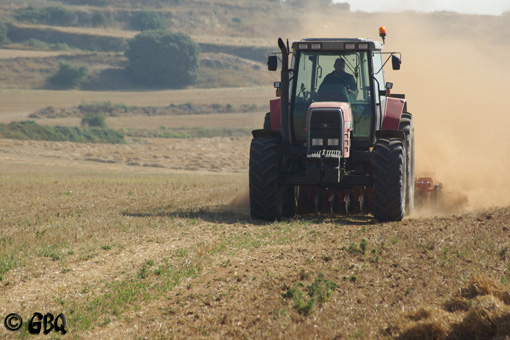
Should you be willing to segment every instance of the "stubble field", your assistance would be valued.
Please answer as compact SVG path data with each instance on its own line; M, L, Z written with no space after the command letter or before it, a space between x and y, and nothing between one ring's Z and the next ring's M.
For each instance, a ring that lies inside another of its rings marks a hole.
M2 205L0 209L1 232L0 295L0 316L18 312L27 323L34 312L64 314L67 320L65 337L97 339L238 338L373 338L431 339L441 335L461 339L474 327L484 336L491 334L505 335L508 330L508 209L496 208L465 213L450 210L444 217L408 218L401 222L380 224L369 216L308 215L272 223L254 221L249 217L247 183L249 137L216 137L191 139L146 139L140 142L121 145L2 140L0 144ZM152 127L162 123L197 127L217 118L228 124L228 116L191 115L187 116L137 118L135 125ZM262 113L230 114L243 121L246 127L256 128ZM0 329L0 337L13 338L31 336L25 331L10 332Z

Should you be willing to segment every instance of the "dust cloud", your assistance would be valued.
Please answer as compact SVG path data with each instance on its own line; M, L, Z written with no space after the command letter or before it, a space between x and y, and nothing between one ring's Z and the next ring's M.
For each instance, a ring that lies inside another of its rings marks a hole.
M233 199L229 202L228 206L236 213L248 215L251 212L249 211L250 207L249 188L245 187L236 194Z
M396 49L400 46L403 56L402 70L397 74L390 72L387 78L395 81L395 92L405 92L408 100L408 108L415 116L416 152L416 176L432 176L435 181L443 184L445 199L451 194L451 202L463 195L467 196L468 205L461 205L471 209L510 205L510 140L509 136L510 118L506 95L506 79L510 74L510 67L507 60L510 56L510 45L502 40L497 48L489 35L478 37L474 34L451 33L451 23L438 21L432 15L428 21L426 15L419 20L399 22L395 26L395 41L390 45ZM482 21L484 17L473 17ZM496 50L504 54L495 55Z
M288 32L290 41L306 37L364 37L378 40L378 26L386 26L388 34L384 51L397 51L402 53L402 70L393 72L390 66L386 67L386 80L394 83L393 93L405 93L408 101L408 109L414 115L416 146L416 177L431 177L443 186L442 209L450 213L461 210L510 205L510 111L508 107L510 66L510 44L504 33L510 30L508 17L465 15L450 13L383 13L339 12L335 15L324 17L313 13L299 26L299 31Z

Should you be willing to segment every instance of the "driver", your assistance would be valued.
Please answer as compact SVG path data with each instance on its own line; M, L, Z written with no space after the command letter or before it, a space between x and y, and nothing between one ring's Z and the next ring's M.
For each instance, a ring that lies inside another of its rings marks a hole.
M356 83L354 77L350 74L345 72L345 60L341 58L336 58L334 66L335 70L326 76L320 86L319 91L320 92L322 88L326 85L335 85L339 84L344 86L348 94L351 98L355 98L357 95L357 88Z

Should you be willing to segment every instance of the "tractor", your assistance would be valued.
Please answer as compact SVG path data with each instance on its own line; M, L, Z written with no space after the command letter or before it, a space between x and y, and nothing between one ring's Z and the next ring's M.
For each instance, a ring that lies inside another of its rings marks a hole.
M414 138L413 115L408 112L405 95L391 93L393 83L385 82L384 69L389 61L393 70L400 70L402 55L398 52L382 52L386 31L382 26L379 31L382 42L358 38L307 38L291 43L278 39L279 52L269 54L267 64L271 72L281 68L281 80L274 83L278 97L270 101L270 112L266 114L263 129L254 130L250 148L249 175L249 191L251 216L255 219L274 220L306 213L329 212L336 213L371 212L378 221L399 221L414 210Z

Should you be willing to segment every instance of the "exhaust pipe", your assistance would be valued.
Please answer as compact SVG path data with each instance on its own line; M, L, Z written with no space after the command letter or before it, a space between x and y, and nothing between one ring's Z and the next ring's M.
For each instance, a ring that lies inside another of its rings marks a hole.
M288 50L283 40L279 37L278 44L282 54L282 61L281 80L280 91L281 95L280 132L281 132L284 145L289 144L289 79Z

